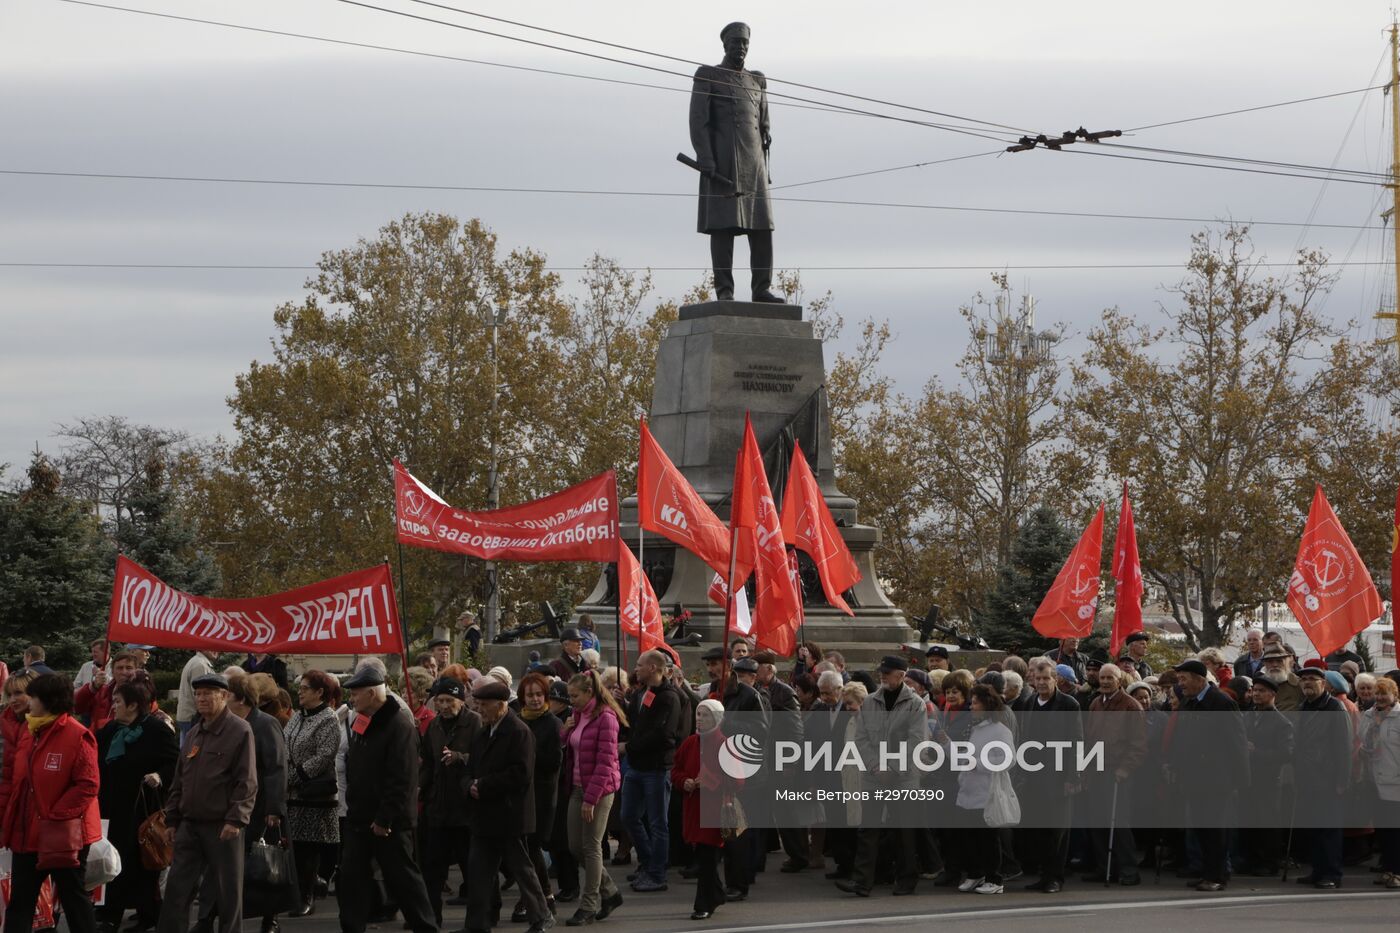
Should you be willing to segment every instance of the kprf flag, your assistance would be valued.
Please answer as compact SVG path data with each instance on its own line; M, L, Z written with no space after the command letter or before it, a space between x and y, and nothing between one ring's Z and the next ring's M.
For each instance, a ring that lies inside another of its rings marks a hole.
M799 444L795 444L786 487L781 519L782 533L787 544L807 553L816 566L827 601L834 607L849 615L855 615L841 595L861 579L861 574L840 533Z
M1384 612L1380 597L1366 567L1325 496L1322 487L1317 485L1288 589L1287 603L1319 654L1325 656L1344 645Z
M181 649L284 654L403 654L404 644L388 566L381 565L271 596L240 599L212 598L180 592L124 556L118 556L106 637L112 641Z
M796 632L801 619L801 601L791 575L781 524L751 422L746 416L744 439L737 459L731 513L731 524L740 555L752 553L756 583L754 631L757 646L783 657L792 656L796 645ZM744 585L747 575L736 574L732 584L735 588Z
M1092 520L1075 546L1034 616L1032 624L1036 631L1050 638L1087 637L1092 630L1098 598L1104 506L1101 504Z
M642 571L636 558L625 543L619 538L617 557L619 596L619 618L625 633L638 638L640 650L644 652L659 647L664 641L664 630L659 604L650 581Z
M1112 565L1112 574L1115 580L1115 602L1110 645L1112 657L1116 658L1128 635L1141 630L1143 626L1141 601L1143 593L1143 583L1131 504L1125 480Z
M652 435L646 422L642 420L638 473L638 515L642 528L660 534L696 555L718 573L728 575L730 568L730 532L670 460Z
M613 562L619 534L616 473L610 470L547 497L530 502L489 511L469 512L450 505L395 460L396 513L398 541L406 544L473 556L488 560Z
M1398 488L1393 525L1391 573L1391 610L1393 634L1397 655L1400 655L1400 607L1396 606L1400 598L1400 489Z

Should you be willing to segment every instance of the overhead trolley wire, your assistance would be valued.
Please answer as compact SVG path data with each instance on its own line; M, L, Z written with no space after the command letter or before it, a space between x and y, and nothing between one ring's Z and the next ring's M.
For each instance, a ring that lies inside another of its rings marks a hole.
M687 65L700 66L705 63L651 50L635 47L469 10L429 0L409 0L409 2L516 27L603 46L623 51L646 55ZM1025 128L930 109L808 84L787 79L777 78L765 73L768 82L783 84L803 89L890 107L974 123L1018 133L1031 132Z
M370 189L589 196L676 198L696 198L695 192L611 190L602 189L366 182L156 174L78 172L0 168L0 175L81 179L331 188L336 189ZM1218 223L1222 218L979 206L801 197L774 195L771 200L787 203L973 213L1184 223ZM1306 225L1305 221L1249 220L1241 222L1254 226L1296 227ZM1363 224L1316 224L1312 227L1323 229L1367 229Z

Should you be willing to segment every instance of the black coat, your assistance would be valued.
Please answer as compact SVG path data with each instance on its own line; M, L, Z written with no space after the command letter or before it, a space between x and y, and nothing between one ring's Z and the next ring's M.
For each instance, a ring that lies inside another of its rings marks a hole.
M1340 816L1339 801L1349 786L1352 760L1352 721L1345 708L1335 697L1325 694L1316 701L1305 701L1299 709L1305 714L1296 716L1294 770L1299 806L1310 805L1318 812L1334 813Z
M419 738L417 727L396 698L390 694L380 709L373 714L362 735L352 729L357 714L352 713L345 769L346 783L347 823L352 829L367 830L371 822L383 827L401 831L414 829L416 821Z
M627 760L630 768L650 771L671 769L675 752L687 731L683 726L684 718L690 714L689 705L671 684L663 680L658 686L644 688L636 693L629 704L627 715L630 727L627 738Z
M482 721L476 712L464 708L454 720L447 720L441 715L435 718L421 738L420 787L424 818L433 826L466 827L469 823L469 810L466 799L461 792L460 779L465 772L466 761L441 762L444 747L468 756Z
M556 794L563 758L562 730L564 725L551 713L547 712L537 718L525 722L535 739L535 755L533 781L535 820L535 832L548 834L553 826L556 800Z
M513 711L508 711L493 730L484 724L475 738L462 785L465 794L475 785L478 797L471 799L472 832L486 836L509 837L530 834L535 828L534 781L535 739L527 725Z
M139 860L136 832L148 813L160 808L171 785L180 751L178 739L174 731L161 720L148 715L139 721L142 731L140 738L128 743L123 757L108 761L107 756L113 737L121 726L114 719L96 733L100 779L99 804L101 816L109 821L108 838L123 856L124 864L129 852ZM142 791L142 779L149 773L157 773L162 781L159 788Z
M1033 693L1029 699L1019 698L1011 708L1022 715L1017 717L1020 743L1066 741L1079 743L1083 737L1081 706L1074 698L1057 690L1048 703L1041 707L1037 695ZM1016 771L1016 790L1021 799L1023 811L1058 813L1067 809L1070 801L1065 789L1066 783L1073 783L1075 776L1056 769L1050 764L1038 771ZM1045 761L1052 761L1047 751Z
M1184 793L1218 797L1247 787L1250 782L1250 764L1243 716L1236 703L1214 685L1209 685L1200 697L1187 697L1180 706L1168 751L1170 765L1176 780Z
M251 834L260 835L265 828L266 816L273 815L285 820L287 813L287 759L285 739L282 725L276 718L254 708L246 719L254 736L255 764L258 783L257 795L249 824Z

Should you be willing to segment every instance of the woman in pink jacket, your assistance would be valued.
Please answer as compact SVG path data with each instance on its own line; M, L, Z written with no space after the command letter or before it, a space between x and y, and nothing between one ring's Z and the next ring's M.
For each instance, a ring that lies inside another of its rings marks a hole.
M626 724L626 716L609 690L603 686L597 672L591 669L575 676L568 682L568 691L573 712L564 727L564 774L569 778L571 787L567 817L569 844L572 855L585 868L579 908L565 923L569 926L582 926L604 919L622 903L622 897L609 873L604 870L601 844L615 796L621 785L618 749L619 727Z

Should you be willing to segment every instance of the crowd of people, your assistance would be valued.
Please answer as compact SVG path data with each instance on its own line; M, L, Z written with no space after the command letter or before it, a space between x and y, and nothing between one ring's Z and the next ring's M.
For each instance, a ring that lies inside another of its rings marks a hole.
M524 672L465 668L440 638L394 683L381 659L365 658L344 678L310 669L290 684L285 662L259 654L220 670L218 652L196 652L183 669L174 718L161 711L143 645L113 652L103 640L73 681L49 669L36 645L14 673L0 672L0 843L13 854L5 933L28 933L45 876L73 933L114 933L130 911L129 931L236 933L247 910L273 933L285 917L307 917L333 889L344 933L401 916L405 929L487 931L507 917L532 932L601 922L625 905L610 866L630 866L625 886L639 897L694 881L693 921L707 920L725 903L745 900L775 852L780 873L823 872L839 892L867 898L884 884L903 897L923 883L993 896L1021 877L1026 890L1055 895L1074 874L1097 884L1140 885L1144 868L1175 873L1203 892L1223 890L1233 875L1275 876L1300 863L1298 880L1329 891L1342 884L1344 863L1378 857L1376 884L1400 891L1400 670L1377 677L1352 659L1299 661L1283 641L1251 631L1233 662L1211 648L1157 673L1147 660L1148 634L1132 635L1117 660L1090 656L1069 638L1037 657L1009 656L969 671L944 646L884 658L873 671L849 671L841 654L804 642L790 671L742 637L704 652L705 675L690 681L670 651L644 651L627 670L602 666L592 632L566 628L557 658L532 661ZM854 738L874 730L972 747L1049 737L1105 739L1109 755L1101 772L994 772L981 765L946 778L953 807L938 825L859 819L861 804L793 805L771 830L703 816L702 795L732 786L712 750L740 714L758 714L773 737ZM244 862L260 844L291 851L293 903L248 899ZM123 866L96 909L84 888L84 866L103 819ZM1187 796L1189 820L1165 827L1143 805L1171 786ZM162 816L170 867L147 867L151 815ZM1223 713L1232 741L1193 728L1190 710ZM1336 713L1347 727L1325 729L1280 715L1293 710ZM1374 828L1346 809L1359 786L1371 798ZM1287 833L1294 799L1325 818ZM1022 827L1006 803L1037 815Z

